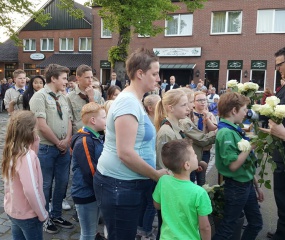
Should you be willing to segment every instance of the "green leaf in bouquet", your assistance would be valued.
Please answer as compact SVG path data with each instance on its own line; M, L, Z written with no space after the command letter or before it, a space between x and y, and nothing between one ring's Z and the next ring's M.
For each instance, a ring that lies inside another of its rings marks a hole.
M265 182L264 179L260 179L259 178L258 183L263 184Z
M264 185L267 189L271 189L272 188L271 185L271 181L270 180L266 180L264 184Z
M271 135L268 135L266 138L267 144L271 144L273 141L273 139Z

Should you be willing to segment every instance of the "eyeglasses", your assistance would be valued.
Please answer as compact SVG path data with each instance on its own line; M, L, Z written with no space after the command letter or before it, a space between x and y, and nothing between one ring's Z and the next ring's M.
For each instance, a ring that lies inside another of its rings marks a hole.
M285 64L285 61L282 62L275 65L275 68L277 68L281 67L284 62Z
M207 102L207 99L200 99L196 100L196 101L200 103Z

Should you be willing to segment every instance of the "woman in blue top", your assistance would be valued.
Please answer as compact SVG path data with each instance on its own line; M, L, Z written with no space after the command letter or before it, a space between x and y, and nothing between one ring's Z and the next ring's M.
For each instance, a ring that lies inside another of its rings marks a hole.
M130 79L130 86L124 89L115 100L111 106L108 113L106 125L106 135L104 148L102 154L99 159L94 179L94 189L99 208L102 212L108 231L108 240L118 239L131 240L135 239L137 228L142 196L146 191L153 186L152 181L157 181L162 175L168 172L165 170L156 171L155 166L156 155L155 152L155 130L153 125L144 109L141 100L146 92L153 91L160 80L159 75L159 64L157 56L151 51L144 49L139 49L130 55L126 63L126 67L127 73Z

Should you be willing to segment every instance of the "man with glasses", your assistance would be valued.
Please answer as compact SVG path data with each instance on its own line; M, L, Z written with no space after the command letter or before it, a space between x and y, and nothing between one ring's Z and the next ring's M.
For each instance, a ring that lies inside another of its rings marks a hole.
M273 173L274 181L274 186L273 190L274 190L275 201L277 206L279 219L278 219L276 232L273 234L268 232L267 236L275 240L279 240L284 239L285 233L285 200L284 202L285 196L285 173L284 156L281 156L280 151L276 148L272 156L277 166ZM280 104L283 105L285 104L285 89L284 85L285 71L285 47L275 53L275 64L276 70L280 72L281 78L281 87L277 93L276 91L276 95L280 100ZM285 122L284 118L281 126L269 120L270 133L284 140L285 140L285 128L284 130ZM283 140L283 146L285 149L285 143Z

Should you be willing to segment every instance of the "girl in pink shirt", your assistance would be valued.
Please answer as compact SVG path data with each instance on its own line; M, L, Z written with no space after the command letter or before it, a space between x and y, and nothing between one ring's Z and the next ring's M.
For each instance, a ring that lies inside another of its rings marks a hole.
M4 209L11 221L13 239L22 240L43 240L43 223L49 215L45 209L45 200L43 192L43 183L42 174L39 161L37 155L39 144L39 138L35 133L36 119L33 113L29 111L19 111L14 113L9 122L3 153L2 170L2 174L5 186Z

